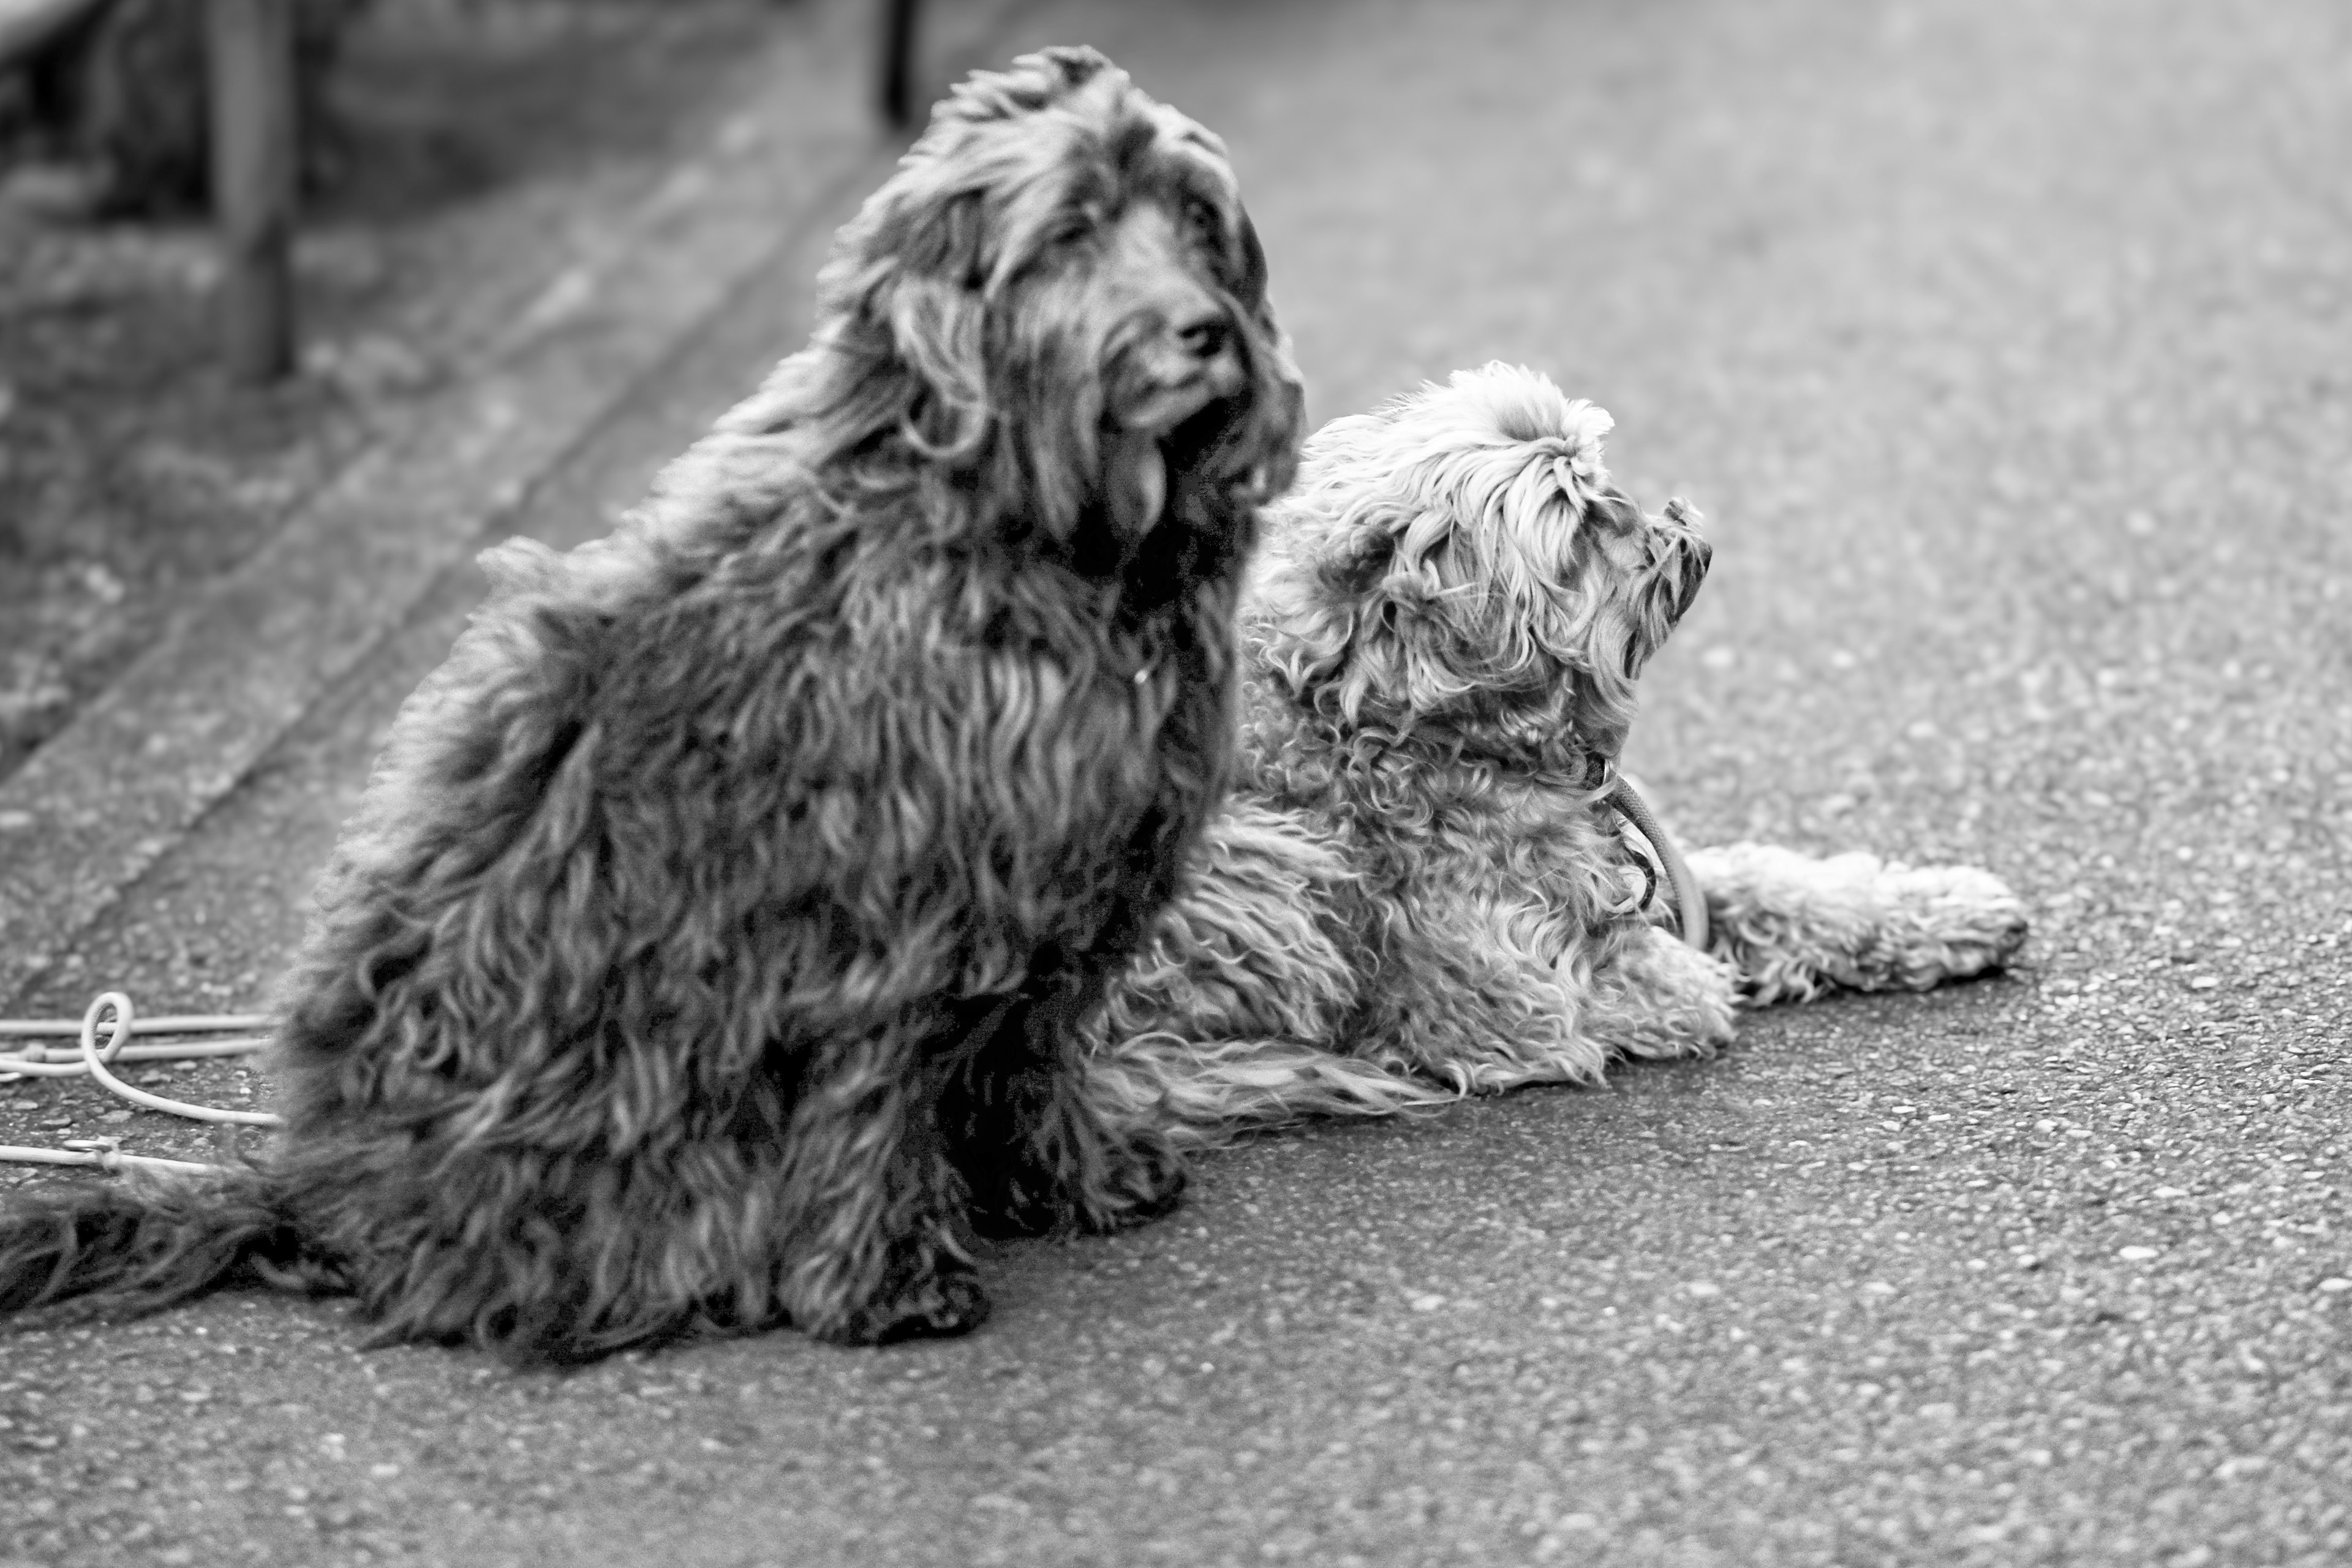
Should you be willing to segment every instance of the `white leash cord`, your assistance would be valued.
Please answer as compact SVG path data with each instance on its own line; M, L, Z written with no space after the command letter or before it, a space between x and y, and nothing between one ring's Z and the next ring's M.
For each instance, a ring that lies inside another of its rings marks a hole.
M64 1020L0 1020L0 1039L25 1039L36 1042L13 1053L0 1053L0 1075L59 1078L88 1075L115 1095L144 1108L200 1121L253 1126L280 1126L283 1120L270 1113L197 1105L156 1095L125 1082L110 1070L115 1061L181 1059L250 1054L268 1045L269 1021L263 1016L172 1016L142 1021L126 994L107 991L94 999L78 1026ZM94 1166L109 1170L130 1167L202 1173L218 1168L212 1165L120 1153L110 1140L79 1139L57 1150L0 1144L0 1162ZM236 1037L131 1045L134 1036L220 1035ZM53 1061L40 1039L76 1038L75 1056ZM110 1011L104 1046L99 1044L102 1018Z

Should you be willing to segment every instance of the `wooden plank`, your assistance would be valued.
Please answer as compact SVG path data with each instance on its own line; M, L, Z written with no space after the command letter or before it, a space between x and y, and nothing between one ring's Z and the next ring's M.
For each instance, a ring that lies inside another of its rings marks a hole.
M209 0L207 46L210 94L213 205L223 249L224 268L219 295L223 358L231 378L248 384L277 379L293 367L294 318L290 254L297 200L298 134L289 0Z

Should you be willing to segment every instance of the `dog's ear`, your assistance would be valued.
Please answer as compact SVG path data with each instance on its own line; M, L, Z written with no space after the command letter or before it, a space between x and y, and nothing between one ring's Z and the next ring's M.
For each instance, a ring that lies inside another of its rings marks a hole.
M990 266L988 192L950 163L910 158L839 234L834 257L819 278L820 331L863 384L894 386L898 407L873 411L886 422L899 424L920 450L950 460L972 458L989 438L992 412L988 369L989 332L986 291ZM869 369L877 364L898 366L902 375L875 379Z
M1268 272L1265 255L1253 221L1245 209L1236 206L1240 250L1243 265L1241 276L1236 281L1235 295L1251 308L1265 314L1266 324L1271 327L1271 314L1265 305Z
M917 382L904 426L911 443L930 457L956 462L974 456L990 439L992 408L988 378L988 314L979 292L934 275L900 272L888 294L887 317L893 353Z
M1379 491L1346 493L1344 467L1334 473L1332 448L1339 426L1377 422L1337 421L1315 437L1317 479L1276 513L1273 544L1251 600L1246 630L1255 655L1300 700L1349 731L1376 729L1401 734L1465 695L1472 683L1447 652L1458 640L1451 628L1444 566L1432 556L1444 531L1443 519L1402 496Z
M958 188L940 180L901 176L895 199L880 209L864 241L869 252L892 258L898 273L934 278L976 291L986 284L989 265L987 195L984 191L971 187Z
M884 203L885 189L847 229L819 282L820 337L838 358L848 384L866 392L889 391L888 402L859 416L860 422L899 426L926 454L952 460L974 457L989 437L992 412L988 371L989 329L985 296L971 276L980 264L977 226L984 220L979 194L955 196L928 208L921 199ZM895 366L898 374L875 375L878 366ZM864 404L866 398L849 395L845 401Z
M1234 209L1242 268L1233 292L1255 329L1252 338L1257 414L1252 466L1258 500L1263 502L1285 494L1291 487L1300 461L1300 440L1305 429L1305 388L1289 338L1277 323L1268 292L1269 273L1264 248L1247 211L1236 203Z

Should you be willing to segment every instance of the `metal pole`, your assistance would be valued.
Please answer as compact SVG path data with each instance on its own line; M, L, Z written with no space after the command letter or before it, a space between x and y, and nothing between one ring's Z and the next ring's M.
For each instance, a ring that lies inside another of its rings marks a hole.
M297 200L297 134L289 0L209 0L207 46L209 79L212 197L225 261L219 295L224 360L232 379L250 385L286 374L294 362L294 320L290 253Z
M919 0L880 0L879 56L879 105L890 127L903 129L910 123L914 110L912 80L914 47L919 17Z

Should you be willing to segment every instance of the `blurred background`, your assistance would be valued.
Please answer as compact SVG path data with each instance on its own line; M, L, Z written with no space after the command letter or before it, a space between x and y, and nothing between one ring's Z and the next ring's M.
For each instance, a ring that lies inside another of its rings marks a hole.
M1527 1094L1407 1127L1317 1128L1213 1162L1181 1220L1124 1238L1002 1248L985 1261L999 1318L972 1342L849 1358L792 1342L706 1347L531 1393L433 1352L350 1359L331 1308L224 1304L189 1317L273 1357L232 1422L210 1393L148 1451L144 1493L100 1489L110 1436L59 1412L212 1379L169 1337L110 1372L60 1338L0 1361L25 1498L40 1500L5 1552L79 1563L127 1538L166 1561L885 1562L2340 1563L2352 1559L2352 1220L2346 1212L2352 926L2352 8L2321 0L299 0L289 11L299 107L289 374L240 378L223 336L228 250L206 202L199 0L0 0L0 1012L76 1014L100 980L190 1011L259 1005L393 708L442 655L480 589L470 553L516 531L567 544L604 531L667 458L803 339L824 242L904 145L886 110L1042 42L1090 42L1230 144L1319 422L1495 357L1532 364L1615 415L1614 476L1648 507L1684 494L1709 518L1713 575L1645 685L1630 760L1679 835L1987 865L2026 893L2037 934L2017 973L1977 986L1752 1016L1723 1060L1625 1071L1610 1091ZM108 1129L153 1152L200 1149L196 1133L71 1089L14 1085L0 1119L19 1142ZM267 1081L212 1067L196 1087L267 1097Z

